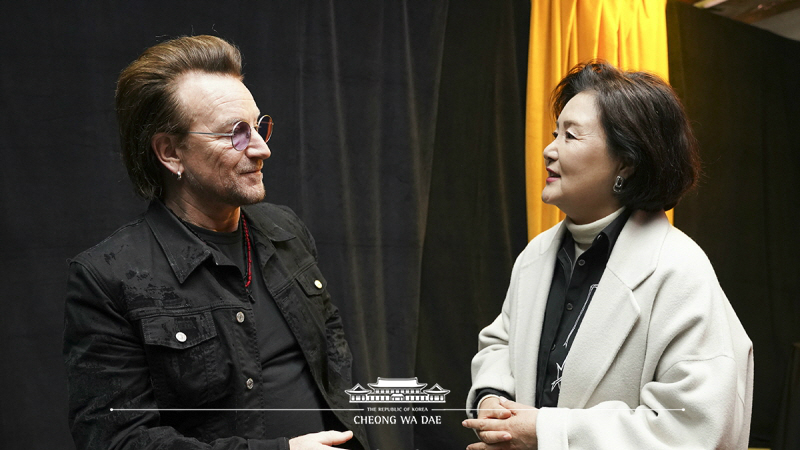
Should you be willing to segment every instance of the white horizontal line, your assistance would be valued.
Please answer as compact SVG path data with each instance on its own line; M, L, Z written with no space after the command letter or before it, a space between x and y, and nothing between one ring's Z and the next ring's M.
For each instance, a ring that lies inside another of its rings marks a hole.
M129 411L167 411L186 412L191 411L214 412L237 411L363 411L363 409L288 409L266 408L110 408L110 412Z
M295 409L287 408L283 409L279 408L110 408L110 412L133 411L156 411L189 412L193 411L204 412L218 412L241 411L366 411L362 408L354 409ZM601 409L595 408L589 408L587 409L570 409L573 411L635 411L641 409L655 411L685 411L685 408L680 408L672 409L662 408L658 409L654 408L638 408L634 409L612 408L605 408ZM443 409L433 408L428 411L452 411L465 412L464 408L448 409ZM490 409L494 411L511 410L521 410L512 408ZM402 412L400 411L368 411L371 412ZM408 412L426 412L424 411L405 411Z
M663 411L685 411L685 408L667 409L669 408L647 408L641 407L635 409L613 408L570 408L571 411L585 411L589 412L596 411L633 411L640 410ZM484 410L491 411L514 410L523 410L525 409L510 408L484 409ZM466 411L463 409L431 409L431 411Z

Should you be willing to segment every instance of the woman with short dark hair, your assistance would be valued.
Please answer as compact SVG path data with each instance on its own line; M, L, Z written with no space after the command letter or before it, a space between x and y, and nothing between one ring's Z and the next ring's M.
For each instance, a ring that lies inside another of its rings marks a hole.
M752 400L752 344L728 301L705 254L692 240L671 225L663 212L675 207L682 195L695 186L700 171L696 143L682 105L669 85L654 75L641 72L623 72L606 63L595 61L574 67L553 92L554 140L543 150L548 176L542 195L543 202L558 206L567 216L564 221L533 239L516 261L501 315L479 334L479 350L472 362L472 385L467 402L471 418L464 425L477 431L481 441L467 447L473 450L501 448L586 449L655 448L747 448Z

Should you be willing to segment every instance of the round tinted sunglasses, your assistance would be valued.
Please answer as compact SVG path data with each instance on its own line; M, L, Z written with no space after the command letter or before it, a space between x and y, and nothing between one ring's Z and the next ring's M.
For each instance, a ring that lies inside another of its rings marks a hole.
M231 133L221 133L203 132L189 131L188 134L195 134L217 136L223 136L230 137L233 148L239 151L244 151L249 145L251 138L251 125L245 121L238 121L234 125ZM269 141L272 133L273 125L272 118L268 115L263 115L258 121L255 128L261 136L265 142Z

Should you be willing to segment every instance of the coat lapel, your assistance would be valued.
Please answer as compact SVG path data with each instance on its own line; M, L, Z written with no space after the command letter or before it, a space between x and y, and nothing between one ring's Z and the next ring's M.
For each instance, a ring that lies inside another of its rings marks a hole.
M540 247L534 250L523 263L520 269L518 286L514 294L517 311L511 316L515 318L514 340L523 344L516 345L513 354L517 371L515 375L526 382L517 383L516 390L516 397L517 401L527 404L533 405L535 400L535 392L538 357L538 349L544 317L546 302L537 302L533 299L542 298L547 299L553 276L557 254L565 229L563 221L560 226L547 231L548 235L542 235ZM524 374L530 374L531 383Z
M640 316L640 308L633 291L654 272L662 243L670 226L663 212L653 213L638 211L631 216L619 236L595 294L590 303L566 361L562 379L562 390L559 397L559 407L583 408L605 375Z

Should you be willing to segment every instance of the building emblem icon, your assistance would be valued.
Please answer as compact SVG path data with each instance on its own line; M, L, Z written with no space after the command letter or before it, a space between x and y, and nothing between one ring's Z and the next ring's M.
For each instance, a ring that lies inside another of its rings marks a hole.
M367 384L372 389L367 389L358 384L351 389L345 391L350 397L350 403L418 403L445 403L445 397L450 391L443 388L437 384L426 390L427 383L419 383L417 378L384 378L378 377L377 382Z

